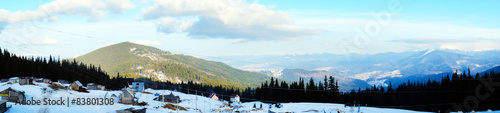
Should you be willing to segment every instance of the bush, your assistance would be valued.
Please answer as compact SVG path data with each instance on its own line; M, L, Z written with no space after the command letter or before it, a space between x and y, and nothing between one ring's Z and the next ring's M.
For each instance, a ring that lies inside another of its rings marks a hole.
M181 106L179 106L171 104L167 104L162 107L164 108L169 108L167 109L177 110L178 107L180 111L181 110L187 111L187 109Z
M65 89L65 87L61 85L53 83L54 84L49 85L49 87L55 90L64 89Z

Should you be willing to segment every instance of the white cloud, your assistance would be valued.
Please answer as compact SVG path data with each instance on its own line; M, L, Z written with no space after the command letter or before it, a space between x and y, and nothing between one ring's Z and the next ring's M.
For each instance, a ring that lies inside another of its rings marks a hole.
M109 0L105 1L99 0L56 0L49 3L41 5L35 10L30 10L19 12L11 12L0 8L0 16L1 20L11 23L13 22L40 21L56 21L58 16L83 16L88 18L88 20L95 21L101 20L103 18L108 14L120 14L124 10L133 8L134 4L127 0Z
M42 39L36 39L32 40L32 43L38 45L55 45L60 43L59 40L57 40L53 38L46 38Z
M140 44L144 45L153 46L161 45L161 42L157 41L142 40L139 40L135 41L131 41L134 43Z
M154 5L143 9L142 13L142 17L147 20L159 20L158 31L167 33L178 32L186 32L195 37L223 38L234 39L238 39L243 38L251 40L269 40L295 38L301 36L319 34L323 31L315 29L308 29L302 28L292 25L292 20L286 13L279 11L275 11L269 10L266 6L254 3L250 4L243 0L239 0L235 1L231 0L192 0L174 1L155 0Z

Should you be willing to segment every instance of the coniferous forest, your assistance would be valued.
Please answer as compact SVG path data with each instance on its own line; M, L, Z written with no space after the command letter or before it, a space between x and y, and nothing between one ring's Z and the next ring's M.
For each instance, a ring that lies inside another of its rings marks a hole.
M473 74L465 71L459 74L455 71L450 77L449 75L442 77L441 81L414 82L409 80L405 83L395 86L390 83L388 87L382 87L374 86L370 88L354 90L347 92L340 92L338 82L334 77L329 76L325 76L323 80L316 80L312 79L306 80L301 78L299 81L290 83L273 78L266 82L262 83L260 87L240 89L224 86L214 86L197 83L190 81L186 83L176 83L152 81L146 78L139 78L134 81L145 81L147 88L160 89L169 89L187 93L207 96L215 92L219 97L225 100L229 100L229 95L234 94L239 94L243 102L252 101L260 101L268 103L309 102L334 103L343 103L347 105L355 105L378 107L408 109L422 111L464 111L472 109L483 111L489 109L496 110L500 109L497 103L500 103L500 95L496 94L500 88L500 73L491 72L482 74ZM127 79L118 74L116 77L112 78L97 66L80 63L74 60L60 60L59 58L51 57L46 58L40 57L33 57L17 56L5 50L0 52L0 75L2 79L13 77L24 77L28 76L52 79L54 81L61 79L70 81L70 82L78 80L85 84L88 83L96 83L105 85L107 89L121 89L127 85Z
M484 111L490 109L495 110L500 109L498 105L500 102L500 94L495 94L500 88L500 73L493 72L473 75L464 71L462 74L453 73L451 77L448 75L442 78L441 82L428 80L427 82L411 82L410 80L397 86L393 86L390 82L388 87L380 87L374 86L371 88L353 90L349 92L339 92L337 83L333 77L327 78L325 75L325 80L316 84L316 80L311 79L306 84L303 79L289 85L285 82L280 82L276 79L272 79L268 82L263 83L261 87L256 89L255 98L261 100L266 100L270 103L291 102L316 102L343 103L349 106L356 105L377 107L407 109L422 111L431 111L435 112L442 111L460 111L479 110Z

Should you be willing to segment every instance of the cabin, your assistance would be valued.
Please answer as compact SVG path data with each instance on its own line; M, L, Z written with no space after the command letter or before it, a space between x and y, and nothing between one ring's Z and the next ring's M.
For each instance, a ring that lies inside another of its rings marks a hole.
M97 90L106 90L105 86L103 85L101 85L97 84Z
M230 97L230 101L235 103L240 102L240 98L238 94L232 94Z
M170 95L159 95L159 96L157 100L163 102L177 103L181 101L179 96L177 96L173 95L172 91Z
M6 104L7 102L7 100L0 100L0 113L3 113L7 111L8 109Z
M122 90L122 94L118 97L121 99L121 103L124 104L131 104L135 103L135 102L134 98L135 99L134 91L130 89L124 89L126 90Z
M43 79L43 83L47 83L48 84L52 83L51 79Z
M23 77L25 78L20 78L19 80L19 84L22 85L33 85L33 80L35 80L31 77Z
M219 97L214 93L213 93L208 97L215 100L219 100Z
M0 92L0 94L5 94L3 95L2 96L2 100L7 100L9 102L21 102L25 100L25 93L26 92L22 91L15 90L10 87Z
M89 90L98 90L97 85L98 87L98 84L92 83L88 83L86 88Z
M19 77L13 77L9 79L9 82L14 84L15 83L19 83Z
M73 82L70 86L71 89L77 91L81 89L79 88L83 88L83 84L78 81L74 81L76 82Z
M69 81L65 80L59 80L56 82L63 84L69 84Z
M133 89L138 92L143 92L145 88L144 86L144 82L132 82L132 89Z

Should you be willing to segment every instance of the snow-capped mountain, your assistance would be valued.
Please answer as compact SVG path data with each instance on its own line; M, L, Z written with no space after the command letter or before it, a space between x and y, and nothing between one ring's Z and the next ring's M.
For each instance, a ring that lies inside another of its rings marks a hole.
M500 51L471 51L449 50L444 50L428 49L430 50L418 51L395 52L372 54L333 54L329 53L315 54L264 56L247 56L241 57L237 56L225 57L218 57L204 58L206 59L224 62L234 67L246 70L259 70L256 72L265 72L269 70L299 69L312 70L321 70L330 72L340 76L344 76L365 81L371 85L385 85L392 80L406 80L410 78L417 80L428 80L428 78L441 78L439 76L454 72L455 70L462 71L470 69L472 73L477 73L485 71L500 64ZM284 74L284 70L280 78L288 78L288 76L296 76L292 74ZM273 76L277 73L263 73ZM243 61L239 60L229 60L232 59L248 59ZM218 59L225 59L225 61L217 60ZM398 83L397 81L392 83Z

